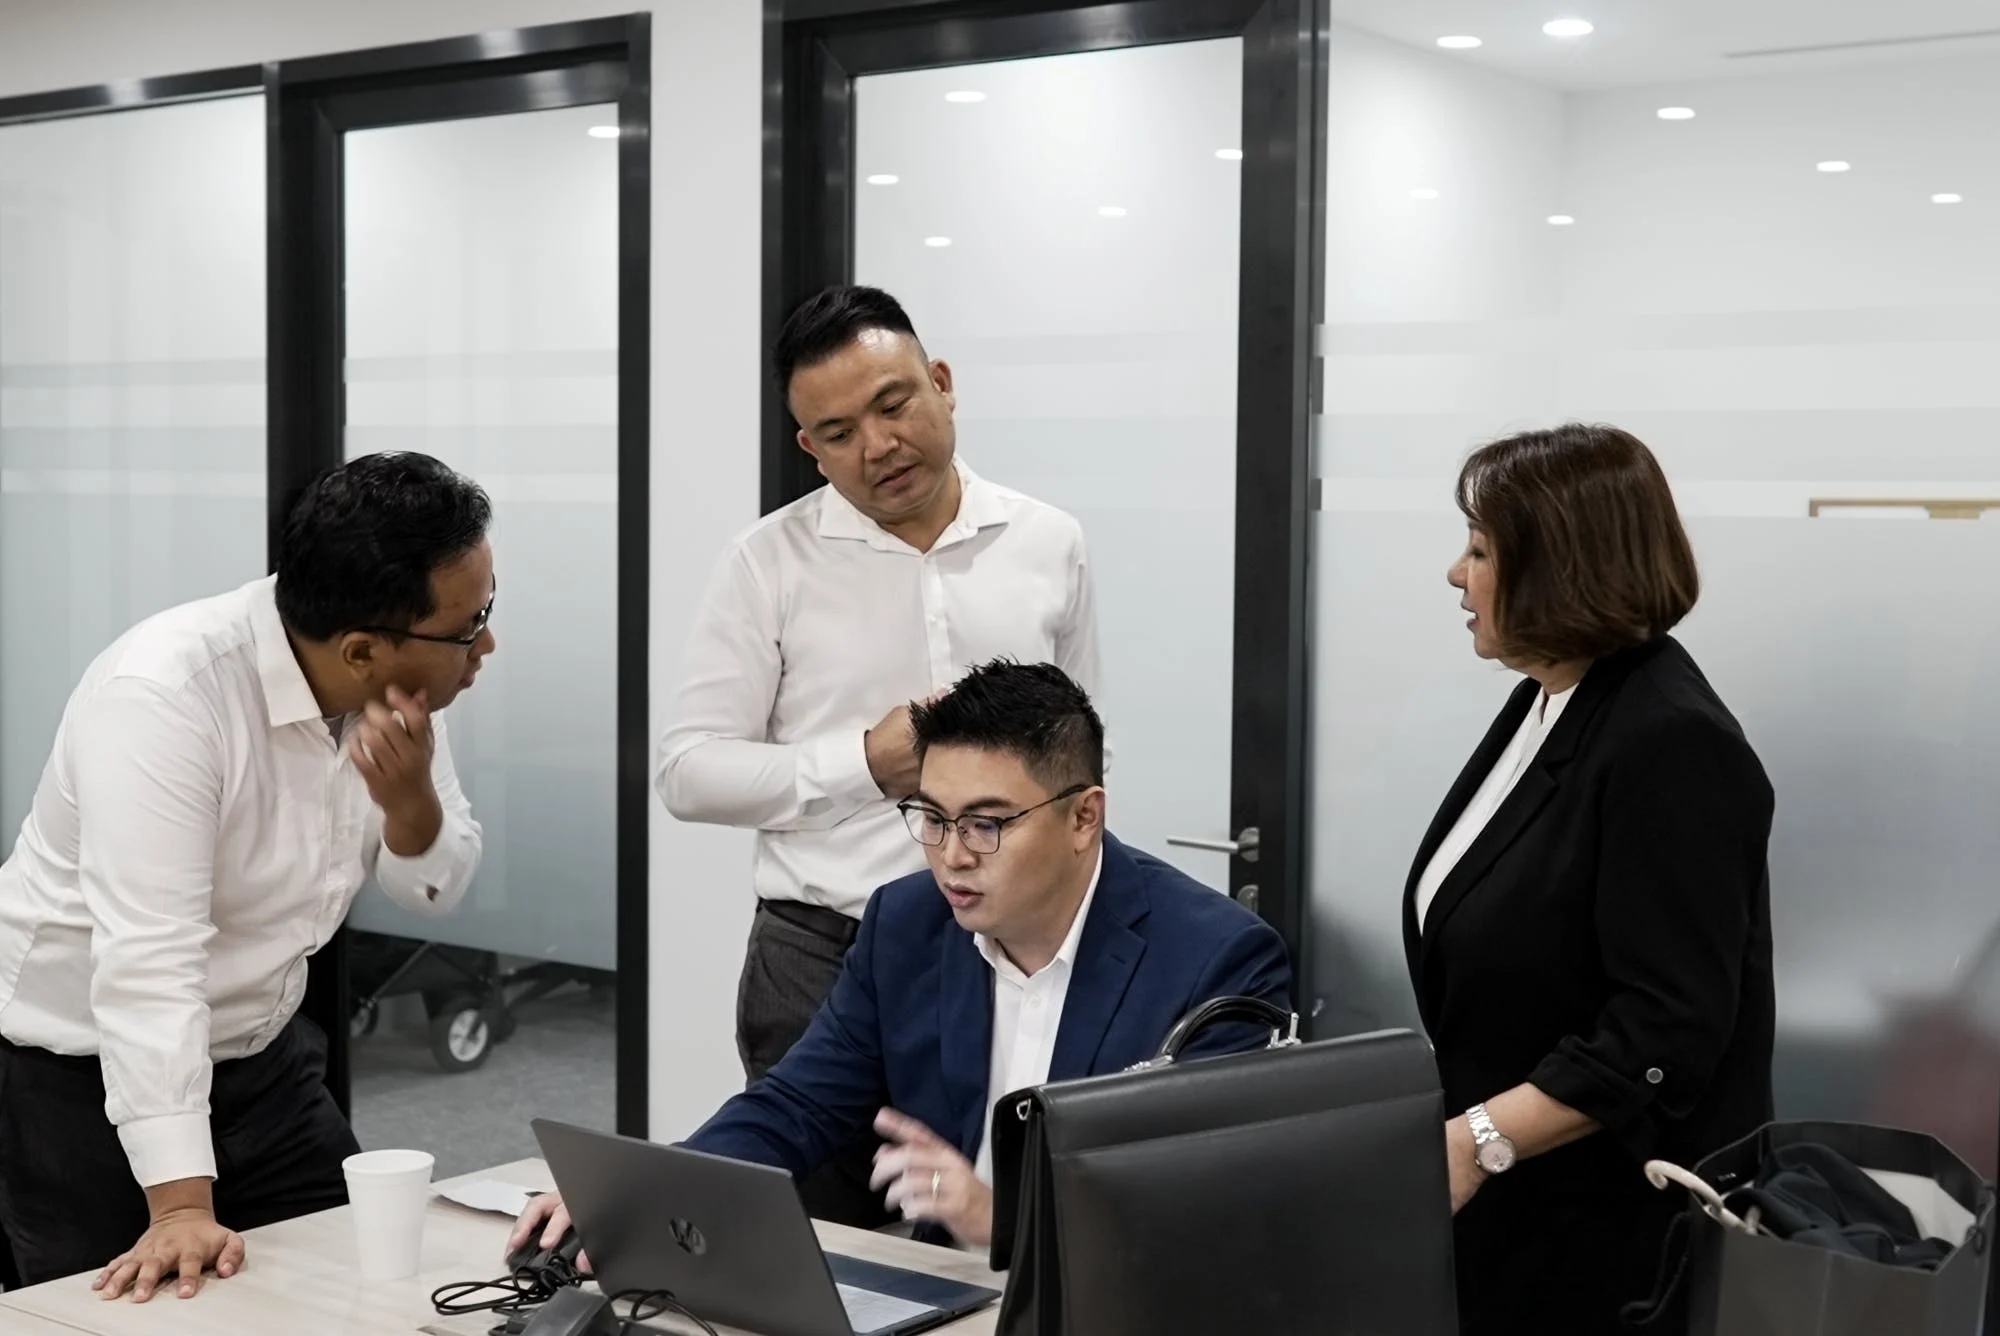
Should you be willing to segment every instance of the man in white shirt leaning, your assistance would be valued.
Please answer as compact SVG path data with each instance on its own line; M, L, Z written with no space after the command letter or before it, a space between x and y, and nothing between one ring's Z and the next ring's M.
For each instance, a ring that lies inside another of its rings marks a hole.
M724 552L689 643L686 672L659 755L656 783L667 808L680 819L756 829L752 882L759 901L739 986L736 1039L748 1079L759 1080L798 1040L832 987L872 890L924 866L894 804L912 793L918 776L909 705L942 693L973 665L1002 657L1055 663L1090 693L1099 685L1093 590L1080 525L1066 513L978 477L955 454L953 371L928 356L896 299L872 287L836 287L811 298L789 317L772 351L778 386L827 485L755 523ZM869 1228L890 1218L868 1183L875 1141L867 1137L801 1187L813 1215Z
M227 1278L245 1263L241 1230L345 1202L342 1162L358 1145L324 1084L325 1037L298 1015L310 955L327 942L370 873L396 901L421 912L446 912L463 896L481 857L481 834L457 781L439 712L472 683L494 642L487 625L495 598L488 498L476 485L422 454L361 457L315 481L287 519L274 577L154 616L123 635L90 666L68 704L29 816L0 875L0 1225L28 1284L102 1265L97 1288L146 1300L162 1285L192 1297L207 1267Z

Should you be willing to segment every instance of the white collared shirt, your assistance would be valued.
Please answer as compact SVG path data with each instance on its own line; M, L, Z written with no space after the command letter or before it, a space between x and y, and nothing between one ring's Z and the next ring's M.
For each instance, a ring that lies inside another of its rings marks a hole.
M1539 696L1530 707L1516 733L1433 856L1419 882L1414 907L1419 931L1439 888L1512 791L1553 728L1575 690L1574 685L1559 694Z
M1094 695L1099 673L1094 601L1081 526L1067 513L979 478L959 460L962 495L957 515L928 552L920 552L867 519L829 485L773 513L742 534L724 554L690 637L684 674L659 751L655 783L666 806L679 819L757 829L753 885L758 898L804 901L858 917L875 888L925 867L923 852L870 775L862 739L892 708L948 688L970 668L998 657L1056 663Z
M992 1124L994 1103L1006 1095L1047 1081L1079 944L1101 875L1103 856L1101 847L1086 893L1054 958L1032 976L1025 974L994 941L979 933L974 936L975 945L994 972L993 1026L985 1117L975 1168L976 1177L990 1186L992 1182Z
M455 776L442 718L435 717L434 780L446 819L431 850L403 859L382 846L382 818L344 747L336 745L288 641L269 577L229 594L171 609L132 628L92 663L67 705L29 815L0 874L0 1035L59 1054L100 1056L107 1108L141 1186L216 1174L208 1117L212 1062L259 1053L294 1015L304 992L307 956L327 942L370 873L397 902L423 913L443 913L461 899L481 858L481 834Z

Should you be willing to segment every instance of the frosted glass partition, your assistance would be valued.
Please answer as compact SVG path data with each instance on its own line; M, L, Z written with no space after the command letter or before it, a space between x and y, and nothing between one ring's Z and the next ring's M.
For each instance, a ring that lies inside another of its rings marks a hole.
M588 107L351 132L345 138L347 448L349 456L389 449L421 449L478 479L494 497L498 647L477 684L447 715L460 774L486 834L484 861L465 907L447 919L420 919L373 895L360 899L349 923L364 929L606 970L615 967L615 677L617 140L588 133L617 119L612 108Z
M867 77L856 81L856 277L899 295L930 350L957 372L959 450L981 475L1066 509L1082 522L1095 570L1105 676L1098 703L1114 740L1111 829L1217 887L1227 887L1226 856L1166 846L1168 834L1215 838L1229 834L1240 170L1241 41L1229 39Z
M0 852L10 848L30 803L66 700L87 663L131 624L170 605L231 589L265 572L264 113L262 97L252 96L0 127Z
M1993 872L2000 855L2000 602L2000 516L1972 521L2000 496L2000 139L2000 57L1889 56L1837 72L1756 74L1710 83L1570 92L1347 28L1335 29L1329 87L1327 362L1319 461L1325 498L1316 533L1314 964L1330 1031L1415 1021L1400 940L1399 898L1421 833L1513 680L1475 661L1445 571L1463 537L1450 486L1467 448L1508 431L1572 417L1618 422L1655 447L1673 480L1705 571L1705 598L1682 635L1760 751L1778 792L1772 863L1779 996L1778 1097L1787 1114L1881 1117L1935 1127L1992 1173L2000 1080L2000 979ZM1695 119L1661 120L1660 106L1694 107Z

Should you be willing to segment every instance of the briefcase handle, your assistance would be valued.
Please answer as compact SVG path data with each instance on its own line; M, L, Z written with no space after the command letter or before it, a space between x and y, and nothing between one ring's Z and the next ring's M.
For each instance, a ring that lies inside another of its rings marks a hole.
M1268 1048L1278 1049L1296 1046L1301 1042L1298 1036L1299 1016L1263 999L1245 996L1224 996L1207 1000L1183 1015L1168 1032L1153 1058L1134 1065L1133 1070L1166 1067L1178 1060L1183 1050L1198 1034L1212 1025L1233 1021L1251 1021L1267 1026L1272 1030Z

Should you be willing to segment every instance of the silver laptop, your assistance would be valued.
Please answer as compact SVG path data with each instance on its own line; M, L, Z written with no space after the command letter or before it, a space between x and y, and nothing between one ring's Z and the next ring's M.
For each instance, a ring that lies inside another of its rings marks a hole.
M604 1293L665 1291L703 1319L770 1336L910 1336L976 1311L999 1297L994 1290L823 1252L790 1175L779 1169L538 1119L530 1123Z

